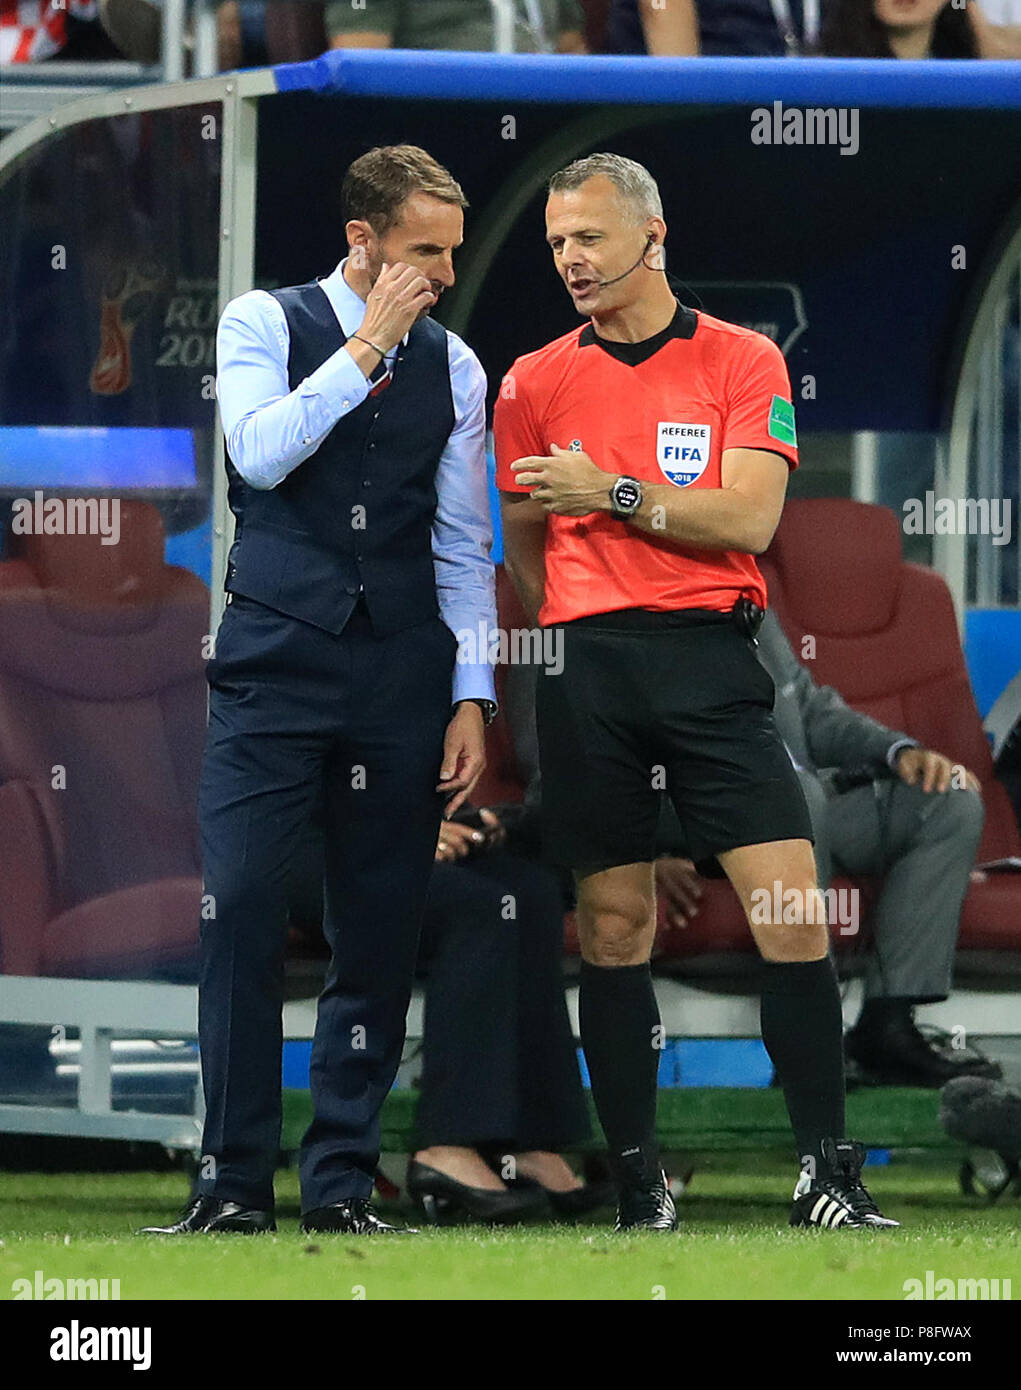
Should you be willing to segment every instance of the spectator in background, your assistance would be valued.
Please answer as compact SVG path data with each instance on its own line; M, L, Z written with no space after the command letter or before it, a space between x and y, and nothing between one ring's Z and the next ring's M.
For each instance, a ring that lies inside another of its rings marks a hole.
M320 55L327 47L323 0L226 0L218 6L218 31L221 70L232 70L239 67L309 60Z
M613 52L667 56L796 56L810 48L818 30L818 0L696 0L666 0L661 7L652 0L615 0L608 26L608 49Z
M806 0L675 0L664 0L662 8L651 0L615 0L608 24L607 48L610 52L678 56L700 53L706 56L805 56L926 58L1021 58L1021 24L992 23L974 0L968 0L967 8L958 8L949 0Z
M606 51L621 54L648 54L654 56L693 56L699 53L699 27L693 0L661 0L657 5L651 0L614 0L609 16L606 37Z
M496 47L497 35L491 0L366 0L364 8L354 8L349 0L326 0L326 27L331 47L491 51ZM586 53L584 33L585 18L578 0L514 0L514 51L523 52Z
M587 52L601 54L606 52L606 34L609 15L613 0L578 0L584 15L584 35Z
M906 59L949 58L1021 59L1021 24L992 22L975 0L969 0L966 8L959 8L950 0L827 0L819 50L826 57L874 57Z
M300 61L318 56L326 47L322 0L226 0L217 6L218 56L220 71L231 71L246 65ZM162 0L98 0L99 20L117 49L112 56L123 56L144 64L158 64L162 49ZM191 35L186 33L185 45L192 46ZM14 4L17 0L0 0L0 4Z
M1021 24L1012 21L1014 17L1005 5L998 7L985 0L981 6L974 0L968 0L967 11L975 36L978 51L977 56L984 59L1021 59Z
M916 59L935 58L978 58L980 54L970 9L958 8L949 0L828 0L819 46L824 56L839 57Z
M91 60L116 60L122 56L97 23L97 0L5 0L0 0L0 66L39 62L57 58L74 61Z

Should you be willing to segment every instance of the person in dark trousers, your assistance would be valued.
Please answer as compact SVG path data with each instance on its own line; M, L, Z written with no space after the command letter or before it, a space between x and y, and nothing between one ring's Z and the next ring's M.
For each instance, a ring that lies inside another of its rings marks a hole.
M549 1204L558 1216L582 1215L609 1198L604 1186L585 1187L560 1154L591 1139L590 1126L565 999L563 969L565 903L559 876L517 852L496 810L486 808L472 824L443 824L423 924L420 965L426 976L421 1092L415 1120L414 1152L408 1171L408 1191L430 1221L463 1214L480 1220L515 1220Z
M254 290L229 303L218 327L218 393L228 452L229 500L238 525L225 576L229 598L209 667L210 719L199 805L207 909L202 923L199 1028L206 1117L195 1195L182 1218L159 1233L273 1230L273 1171L280 1140L283 967L289 867L320 795L324 803L326 935L333 955L319 1005L310 1069L314 1116L301 1148L302 1228L364 1235L395 1231L369 1205L378 1160L380 1108L399 1065L424 903L442 815L455 813L484 768L484 723L495 711L492 669L486 662L455 661L457 630L497 624L484 451L486 380L474 353L428 316L454 278L452 256L462 240L464 194L449 173L417 146L370 150L350 166L343 187L349 255L327 278L270 293Z
M772 718L774 683L756 659L752 638L767 597L754 557L768 546L781 514L790 469L799 461L786 363L765 336L681 306L664 275L665 228L658 188L646 168L617 154L597 153L577 161L550 179L545 231L555 267L586 325L515 361L501 384L494 421L506 562L527 613L563 640L561 669L542 668L536 707L546 853L575 872L582 958L579 1021L595 1100L619 1186L617 1230L673 1231L678 1219L658 1154L655 1129L657 1072L662 1033L648 961L656 927L653 864L660 797L667 791L690 840L694 862L719 864L737 892L763 958L762 1035L784 1091L802 1169L795 1188L791 1225L890 1226L861 1181L864 1146L845 1137L841 1005L813 858L811 821L796 774ZM784 921L757 910L762 892L780 885Z

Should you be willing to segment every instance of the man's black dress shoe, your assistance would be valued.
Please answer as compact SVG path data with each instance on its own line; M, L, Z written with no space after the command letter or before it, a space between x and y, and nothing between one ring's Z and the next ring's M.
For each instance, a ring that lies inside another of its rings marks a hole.
M170 1235L197 1233L223 1233L252 1234L276 1231L276 1226L272 1211L247 1207L238 1203L206 1195L201 1195L194 1198L175 1223L164 1227L157 1226L142 1228L136 1233Z
M956 1078L968 1076L999 1080L1002 1076L1002 1068L972 1044L959 1048L949 1034L933 1027L922 1032L915 1023L910 1001L897 999L869 1001L858 1023L845 1036L845 1056L858 1065L861 1084L873 1086L907 1086L937 1088Z
M300 1228L307 1233L335 1233L359 1235L390 1234L418 1234L414 1228L396 1226L383 1221L376 1213L367 1199L353 1198L336 1202L303 1214Z

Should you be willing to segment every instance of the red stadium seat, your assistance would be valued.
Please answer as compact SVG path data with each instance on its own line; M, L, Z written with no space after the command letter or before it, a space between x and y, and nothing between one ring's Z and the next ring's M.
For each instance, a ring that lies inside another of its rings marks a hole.
M846 500L819 499L789 502L764 566L771 601L797 654L806 635L815 637L815 658L806 663L817 681L837 688L850 705L969 767L981 782L986 818L978 855L979 861L1021 855L1021 835L1006 791L993 775L992 760L967 673L951 597L945 581L935 571L902 561L900 525L889 509ZM1021 951L1021 877L997 875L971 885L964 905L958 946L961 951Z
M0 564L0 875L6 887L0 905L0 970L7 974L141 978L186 972L195 964L201 890L195 809L206 705L203 638L208 628L208 589L193 573L165 564L161 517L150 504L122 501L120 543L105 547L98 536L24 536L14 557ZM53 787L56 767L66 768L66 787Z

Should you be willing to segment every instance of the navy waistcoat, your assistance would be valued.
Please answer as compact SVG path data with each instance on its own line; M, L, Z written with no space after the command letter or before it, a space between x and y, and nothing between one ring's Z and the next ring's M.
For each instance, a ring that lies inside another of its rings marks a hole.
M272 490L248 486L228 458L228 500L236 520L235 540L229 555L225 588L335 634L343 630L362 588L374 631L381 636L422 622L439 613L430 536L437 502L436 469L455 421L445 329L427 317L417 322L398 351L391 384L343 416L313 453ZM290 336L288 372L292 391L345 343L345 336L324 289L316 282L272 291L286 315Z

